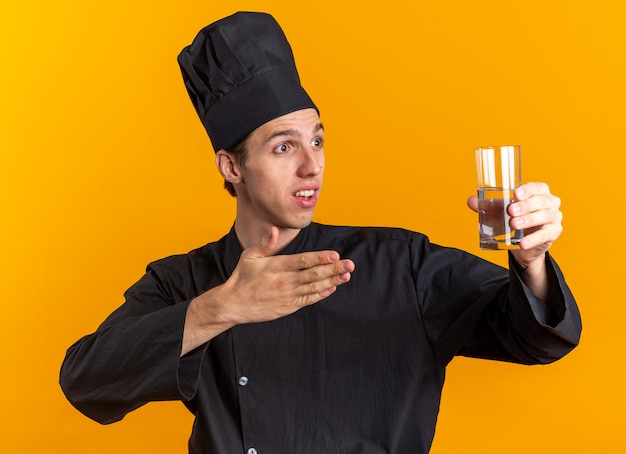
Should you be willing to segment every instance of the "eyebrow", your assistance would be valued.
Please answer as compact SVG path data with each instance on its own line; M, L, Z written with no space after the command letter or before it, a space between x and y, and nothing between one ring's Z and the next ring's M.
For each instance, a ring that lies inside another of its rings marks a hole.
M276 131L266 138L263 144L266 144L274 139L278 137L293 137L302 138L302 133L295 129L286 129L284 130L280 130ZM313 128L313 133L317 133L324 130L323 123L319 123Z

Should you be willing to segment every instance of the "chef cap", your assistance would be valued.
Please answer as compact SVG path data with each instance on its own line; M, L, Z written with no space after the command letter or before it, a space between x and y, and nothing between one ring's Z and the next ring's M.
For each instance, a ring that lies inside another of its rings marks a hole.
M211 24L201 30L192 43L183 49L178 58L184 81L192 102L211 140L214 150L231 149L241 142L250 132L269 121L295 111L308 108L318 109L301 85L291 48L280 26L272 16L265 13L239 12Z

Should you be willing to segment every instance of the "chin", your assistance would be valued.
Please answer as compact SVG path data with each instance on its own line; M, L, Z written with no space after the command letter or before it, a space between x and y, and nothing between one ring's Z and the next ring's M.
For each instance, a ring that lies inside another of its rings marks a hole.
M291 223L290 224L290 228L297 229L302 229L306 227L311 224L312 220L312 217L306 217L308 218L298 220Z

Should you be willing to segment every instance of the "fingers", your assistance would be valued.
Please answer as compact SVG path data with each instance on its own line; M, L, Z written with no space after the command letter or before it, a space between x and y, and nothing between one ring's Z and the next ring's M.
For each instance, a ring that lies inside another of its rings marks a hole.
M277 228L273 227L256 245L245 250L230 280L233 288L238 294L243 295L242 300L247 302L246 309L253 320L268 320L291 313L300 308L320 301L335 292L338 286L349 281L355 266L351 260L341 259L338 252L330 250L316 251L287 255L275 255L279 233ZM250 300L257 301L256 312L252 315Z
M563 229L562 224L563 215L560 210L561 200L552 194L548 186L544 183L527 183L516 189L515 194L516 202L509 206L508 211L511 218L510 223L511 227L517 230L524 230L525 236L520 245L523 250L538 247L545 249L560 236Z
M467 206L471 209L476 212L478 212L478 199L477 195L471 195L467 200Z
M327 287L336 286L349 281L351 272L355 269L354 263L348 259L341 260L339 254L334 251L321 251L317 252L311 252L287 256L282 256L285 262L285 266L296 273L295 280L298 286L307 287L308 285L313 293L323 288Z
M547 184L542 182L531 182L522 185L515 189L515 196L516 200L526 200L536 195L544 194L551 195L550 190Z
M562 214L559 209L560 203L558 200L549 200L544 197L536 197L530 200L521 202L516 202L510 205L508 209L509 213L512 217L511 222L511 226L515 229L527 229L553 223L560 223L562 219Z
M561 202L559 198L551 194L548 186L543 183L529 183L516 189L515 194L516 202L510 205L508 209L509 215L513 217L512 227L517 228L526 228L538 226L553 222L560 222L562 215L560 211Z
M278 240L279 235L277 227L272 226L269 232L260 239L257 245L252 248L248 252L251 257L267 257L273 254L275 250Z
M336 291L337 287L349 281L355 268L355 263L348 259L341 259L337 251L318 251L292 255L280 256L275 258L281 260L281 267L290 282L289 286L293 288L296 306L300 307L315 303L329 296Z
M354 263L348 259L344 259L329 264L317 265L308 269L300 270L298 280L301 286L310 286L314 292L325 286L328 287L340 285L350 280L351 274L355 267Z

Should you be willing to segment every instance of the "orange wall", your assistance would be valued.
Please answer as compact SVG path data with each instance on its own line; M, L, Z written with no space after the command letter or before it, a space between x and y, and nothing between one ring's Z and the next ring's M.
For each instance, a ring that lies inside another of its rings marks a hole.
M563 201L565 231L553 250L579 301L584 319L583 342L570 356L552 366L525 367L459 358L450 366L433 454L471 453L498 454L618 452L626 447L623 433L625 394L623 321L626 317L625 297L616 289L626 251L622 234L625 216L619 199L626 166L624 132L626 113L626 4L623 0L571 1L393 1L383 3L321 0L305 5L286 0L244 1L44 1L4 2L0 22L1 43L0 200L1 278L0 341L4 348L0 384L3 390L0 432L3 452L94 453L185 452L191 419L179 403L153 403L128 416L123 422L104 428L83 417L64 400L56 381L65 349L121 303L123 291L139 277L148 261L196 247L221 236L231 225L234 207L213 167L211 149L182 84L175 57L203 25L240 9L273 12L292 42L304 84L320 106L327 133L327 180L316 220L329 223L402 226L426 232L435 241L465 249L504 264L503 253L477 251L476 216L465 207L465 200L474 190L473 148L479 144L514 143L523 145L525 180L546 180Z

